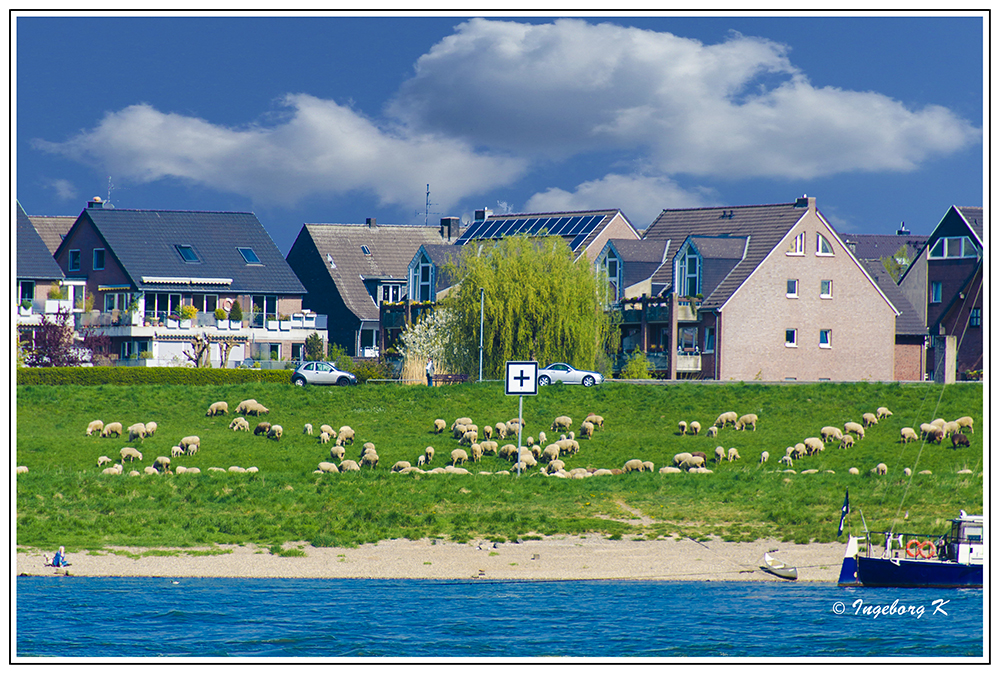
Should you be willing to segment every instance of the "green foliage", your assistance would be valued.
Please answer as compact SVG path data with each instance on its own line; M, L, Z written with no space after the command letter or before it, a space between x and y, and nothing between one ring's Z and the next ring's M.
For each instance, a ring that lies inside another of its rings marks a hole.
M911 262L907 256L907 248L903 244L895 253L881 258L882 265L896 283L898 283L903 274L906 270Z
M354 360L349 356L344 348L339 344L332 342L328 344L327 360L335 365L338 369L349 372L353 372L355 368Z
M234 321L243 321L243 312L239 300L235 300L233 303L229 313L229 320Z
M592 369L610 334L610 321L598 300L596 277L590 263L576 260L565 241L559 237L530 238L526 236L513 236L494 243L485 244L480 254L478 246L465 246L458 264L447 270L449 277L462 279L461 285L451 291L441 304L449 313L451 340L459 366L456 371L471 372L478 370L481 290L485 288L483 374L486 379L501 379L505 362L513 360L536 360L544 364L562 360L582 369Z
M225 311L222 307L217 307L214 312L215 318L218 320L227 320L227 315Z
M306 338L305 345L305 359L311 361L322 360L323 356L323 339L318 333L314 332Z
M385 362L381 362L376 360L371 360L365 359L353 363L353 372L357 377L359 383L363 383L371 379L391 379L393 373L391 365Z
M203 385L220 385L256 382L290 383L288 371L278 370L223 369L167 367L144 368L140 367L54 367L50 368L25 368L17 370L17 384L53 386L67 385L98 386L109 384L118 386L129 385L160 385L164 384Z
M643 352L637 346L634 351L630 355L621 372L621 379L649 379L651 376L651 363Z

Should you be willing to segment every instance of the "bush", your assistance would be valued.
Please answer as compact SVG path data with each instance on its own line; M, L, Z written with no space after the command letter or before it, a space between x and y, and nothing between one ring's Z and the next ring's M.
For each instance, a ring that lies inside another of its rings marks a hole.
M234 301L229 314L229 319L232 321L243 321L243 314L241 306L238 300Z
M183 319L188 319L192 320L196 318L198 312L197 308L191 305L182 305L179 310L180 310L180 314Z
M393 370L391 365L387 363L374 360L361 360L353 363L353 372L357 377L359 383L363 383L371 379L388 379L392 378Z
M629 357L627 362L623 368L620 375L622 379L650 379L651 363L645 355L637 346Z
M217 307L214 313L217 320L226 320L227 316L225 311L222 307Z
M276 383L290 383L289 372L284 370L234 369L219 369L172 367L143 368L139 367L54 367L50 368L21 368L17 370L17 385L74 385L95 386L107 384L120 385L158 385L162 384L185 385L223 385L259 382Z

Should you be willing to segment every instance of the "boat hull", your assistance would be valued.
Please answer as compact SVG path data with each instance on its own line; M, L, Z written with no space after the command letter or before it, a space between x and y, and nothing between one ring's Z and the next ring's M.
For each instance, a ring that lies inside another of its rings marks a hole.
M968 565L947 561L925 560L891 559L858 556L854 558L845 558L839 585L844 586L945 588L983 587L983 567L979 565ZM853 563L856 573L849 573L848 568Z

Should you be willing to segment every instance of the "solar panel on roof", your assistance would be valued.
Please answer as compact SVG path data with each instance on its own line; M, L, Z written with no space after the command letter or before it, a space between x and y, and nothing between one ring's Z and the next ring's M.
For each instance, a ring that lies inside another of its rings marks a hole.
M518 223L517 232L520 233L528 233L532 231L539 221L539 218L523 219Z
M559 218L551 218L547 226L550 234L554 232L565 225L570 219L569 217L561 217Z
M533 226L530 233L535 234L543 230L548 231L550 225L556 218L539 218L537 223Z
M503 227L498 230L495 236L497 238L518 233L520 230L520 224L524 221L517 219L507 219L505 222Z

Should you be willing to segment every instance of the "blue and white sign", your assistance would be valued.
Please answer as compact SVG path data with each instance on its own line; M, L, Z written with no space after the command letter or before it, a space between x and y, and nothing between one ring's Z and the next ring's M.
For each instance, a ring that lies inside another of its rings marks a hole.
M507 361L506 366L506 385L505 389L507 395L537 395L537 379L538 363L534 361Z

